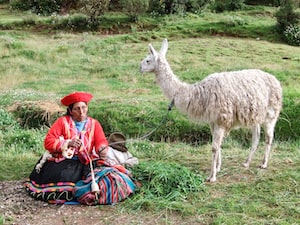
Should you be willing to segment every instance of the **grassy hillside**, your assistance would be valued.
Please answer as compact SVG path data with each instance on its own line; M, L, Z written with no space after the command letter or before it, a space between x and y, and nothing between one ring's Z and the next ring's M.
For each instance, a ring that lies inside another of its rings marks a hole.
M299 199L299 167L300 163L299 140L300 131L299 112L299 92L300 48L289 46L280 42L272 30L276 21L273 15L275 9L267 7L255 7L244 11L220 14L205 12L201 15L188 15L187 17L143 18L139 24L127 24L125 18L122 26L113 26L114 20L99 32L71 32L55 29L49 22L51 18L36 18L31 15L11 13L3 6L0 10L0 93L0 160L0 181L26 179L43 151L43 139L48 127L34 127L41 120L32 116L36 106L42 105L50 112L55 111L61 97L72 91L90 91L95 96L90 105L90 115L100 120L107 134L117 130L123 132L129 139L128 146L131 153L140 159L141 165L134 169L135 173L144 182L144 187L130 199L115 206L121 215L125 210L129 217L138 214L140 218L149 213L157 216L157 224L177 224L169 216L178 218L188 224L297 224L300 218ZM211 157L210 134L206 125L194 125L174 108L167 116L167 110L169 102L155 83L153 74L139 74L139 63L148 53L148 42L152 43L156 49L160 48L163 38L168 38L169 42L168 60L174 72L180 79L190 83L199 81L210 73L250 68L258 68L274 74L282 83L284 95L284 107L276 128L275 141L268 170L261 170L256 167L261 161L264 149L263 137L250 169L242 169L240 163L246 159L250 140L247 132L233 131L223 145L223 166L216 184L206 184L202 182L209 174ZM148 186L148 180L143 180L150 172L161 174L154 186ZM178 176L183 183L187 181L196 186L195 191L178 187ZM174 187L169 194L153 195L153 190L168 190L170 186ZM15 216L7 217L1 212L0 221L15 220ZM144 141L138 138L155 131ZM161 124L166 115L168 120ZM163 177L171 177L167 182Z

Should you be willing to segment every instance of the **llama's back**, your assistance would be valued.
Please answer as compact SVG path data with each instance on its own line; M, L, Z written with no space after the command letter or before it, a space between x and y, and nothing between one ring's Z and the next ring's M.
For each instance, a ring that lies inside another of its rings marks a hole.
M254 124L263 124L269 119L277 119L279 115L282 105L282 89L278 80L271 74L258 70L251 69L253 70L246 70L211 74L200 82L193 85L193 90L191 94L191 100L187 108L187 112L190 117L195 120L210 122L218 124L228 129L237 126L250 126Z

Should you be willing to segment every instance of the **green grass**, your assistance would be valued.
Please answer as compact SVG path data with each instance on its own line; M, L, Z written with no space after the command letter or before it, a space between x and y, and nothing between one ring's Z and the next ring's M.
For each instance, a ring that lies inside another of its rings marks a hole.
M192 224L296 224L300 221L299 188L300 135L299 112L299 91L300 49L279 42L278 38L272 32L275 21L273 14L275 9L267 7L259 8L255 7L244 11L220 14L205 12L201 15L189 15L185 18L173 16L156 19L143 18L140 22L148 25L141 29L131 24L131 31L125 34L113 35L105 35L96 32L74 33L55 30L38 30L32 25L22 28L18 16L13 16L6 9L0 8L0 24L13 25L17 28L0 31L0 161L0 180L15 180L27 178L37 160L43 152L43 138L48 129L25 129L19 126L14 115L9 110L13 105L28 101L59 101L62 96L73 91L91 91L95 97L90 104L90 115L98 119L107 134L117 130L123 132L130 141L128 145L130 152L141 160L141 166L134 169L136 174L141 177L148 176L153 170L152 181L158 179L157 183L146 182L136 195L116 206L121 211L128 210L128 214L151 214L165 217L165 223L170 215ZM207 126L193 124L175 109L167 113L168 101L154 82L153 74L139 74L139 63L148 53L148 42L152 43L156 49L160 48L163 38L168 38L169 42L168 60L174 72L181 79L190 83L199 81L210 73L250 68L258 68L274 74L282 83L284 95L284 107L276 128L275 139L268 170L257 169L263 155L264 147L262 142L249 170L243 169L240 164L246 159L250 140L247 132L233 131L230 137L226 138L223 147L223 165L216 184L203 184L203 180L209 174L211 158L210 134ZM171 185L178 184L178 177L190 178L191 184L197 184L200 189L196 191L186 190ZM116 20L121 20L126 24L125 18L114 15L108 22L112 23ZM156 129L146 141L137 139ZM178 165L183 167L182 171L169 169ZM170 195L163 192L171 186ZM161 189L162 195L153 195ZM166 123L160 123L167 115ZM192 180L199 175L199 181ZM28 20L28 14L23 17Z

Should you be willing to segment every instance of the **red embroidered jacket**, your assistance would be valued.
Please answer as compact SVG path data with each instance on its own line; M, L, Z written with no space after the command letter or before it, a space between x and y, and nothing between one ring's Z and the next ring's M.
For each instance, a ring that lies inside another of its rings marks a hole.
M99 149L105 146L105 151L107 151L108 142L103 131L102 127L99 122L95 119L88 117L86 122L82 131L80 133L76 128L75 123L70 116L63 116L56 121L49 130L46 136L44 141L44 145L45 149L49 151L54 157L59 158L63 158L62 151L67 148L68 141L78 138L80 138L83 144L80 149L75 149L75 156L77 155L80 161L84 164L88 164L90 160L99 158Z

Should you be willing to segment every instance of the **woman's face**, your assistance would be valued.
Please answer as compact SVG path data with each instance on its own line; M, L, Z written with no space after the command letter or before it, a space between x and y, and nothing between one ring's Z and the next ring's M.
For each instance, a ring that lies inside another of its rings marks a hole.
M86 103L84 102L77 102L76 104L75 102L71 111L71 116L72 114L73 119L79 122L84 121L87 117L88 107Z

